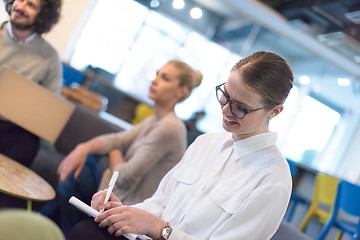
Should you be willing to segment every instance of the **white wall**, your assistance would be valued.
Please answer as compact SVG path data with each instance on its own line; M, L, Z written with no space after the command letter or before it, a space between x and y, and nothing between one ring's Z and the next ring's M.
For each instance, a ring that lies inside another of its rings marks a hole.
M98 0L63 0L63 4L62 8L60 21L56 24L50 32L44 35L44 38L57 50L60 57L63 61L68 61L71 55L71 50L73 46L76 42L76 39L80 33L81 28L82 28ZM0 0L0 22L7 20L8 16L5 10L4 2Z
M4 1L0 0L0 23L6 20L8 16L7 12L5 10L5 6Z
M83 27L93 8L98 0L63 0L63 3L60 21L55 25L51 31L43 36L58 52L61 59L66 62L68 61L71 55L71 50L76 42L76 40L80 33L81 28Z

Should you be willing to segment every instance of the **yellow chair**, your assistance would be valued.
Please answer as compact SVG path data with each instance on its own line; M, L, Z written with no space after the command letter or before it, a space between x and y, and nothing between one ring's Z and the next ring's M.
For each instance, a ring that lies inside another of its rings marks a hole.
M300 224L299 230L303 232L308 223L311 218L315 218L320 222L324 224L327 222L331 215L332 210L334 203L337 190L338 182L339 184L339 179L335 177L325 174L317 174L315 180L315 185L313 194L313 198L309 208L305 216Z
M154 108L151 106L145 103L142 102L138 104L135 109L135 116L132 122L131 123L132 125L136 125L149 116L153 115L155 112Z

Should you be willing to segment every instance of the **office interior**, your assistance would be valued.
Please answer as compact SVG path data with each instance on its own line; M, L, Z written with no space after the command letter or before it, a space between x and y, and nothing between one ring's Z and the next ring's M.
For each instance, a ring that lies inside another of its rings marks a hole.
M316 172L326 173L356 184L360 184L360 169L358 147L360 140L360 8L358 0L343 1L339 0L286 1L246 0L109 0L104 1L94 0L63 0L62 16L60 22L45 37L56 49L64 64L84 74L91 67L101 69L106 75L100 81L86 82L86 87L109 100L106 112L130 123L132 118L124 115L128 108L117 109L113 95L107 97L104 88L112 88L111 94L123 93L133 100L132 104L142 102L151 105L151 100L147 98L147 89L157 69L170 59L178 58L187 62L195 69L199 69L204 75L202 83L187 100L176 107L177 115L185 121L190 118L197 112L204 111L206 115L196 123L199 132L213 132L222 131L220 108L215 96L215 86L225 82L232 67L239 59L256 51L272 51L282 56L288 61L294 72L294 86L285 104L283 113L271 120L270 127L272 131L278 132L278 146L286 157L297 164L303 171L312 173L311 181L302 183L308 198L311 199L314 176ZM2 0L0 2L0 22L7 19ZM303 212L295 220L294 225L298 225Z

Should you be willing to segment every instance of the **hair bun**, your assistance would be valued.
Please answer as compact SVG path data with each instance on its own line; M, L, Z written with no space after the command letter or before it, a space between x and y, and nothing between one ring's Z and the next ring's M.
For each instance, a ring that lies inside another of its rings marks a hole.
M203 76L201 72L198 70L194 70L195 75L194 88L200 85L202 81Z

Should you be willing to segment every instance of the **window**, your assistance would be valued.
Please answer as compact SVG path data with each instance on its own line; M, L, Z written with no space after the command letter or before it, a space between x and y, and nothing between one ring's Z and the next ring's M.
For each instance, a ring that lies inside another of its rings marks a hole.
M97 67L105 69L112 73L116 73L118 70L121 64L127 56L131 45L138 33L138 30L146 17L148 12L147 8L131 0L124 0L120 1L116 0L108 0L106 1L98 1L98 2L81 34L73 53L70 62L72 66L78 69L83 69L90 64Z
M147 96L150 83L158 69L170 59L179 59L184 61L194 68L202 72L203 80L200 86L194 90L191 96L185 101L177 105L175 110L178 116L185 120L191 117L194 112L205 111L205 117L198 123L198 127L201 131L206 132L222 130L220 108L215 98L214 91L215 86L227 80L230 70L240 57L221 46L207 39L193 30L163 16L156 12L151 10L132 0L109 0L112 7L108 8L109 2L98 1L98 2L78 41L69 64L78 69L84 69L87 65L102 68L116 75L114 86L145 102L152 103Z
M296 99L295 98L299 97L299 92L297 88L294 88L291 92L287 101L284 106L284 112L279 115L279 119L274 118L273 120L279 120L277 121L271 122L271 129L277 131L282 137L280 146L285 156L297 162L303 163L307 165L315 167L317 154L323 151L341 118L340 113L314 98L310 96L305 96L298 107ZM293 121L289 121L289 119L294 119Z
M183 40L187 34L187 31L180 26L173 22L171 22L157 13L151 11L141 27L138 30L138 34L132 43L127 57L119 70L115 81L115 85L143 101L148 102L151 100L147 98L147 95L150 83L156 72L161 66L169 60L177 57L177 49L179 49ZM173 29L178 29L177 34L171 35ZM156 27L157 25L162 27Z

